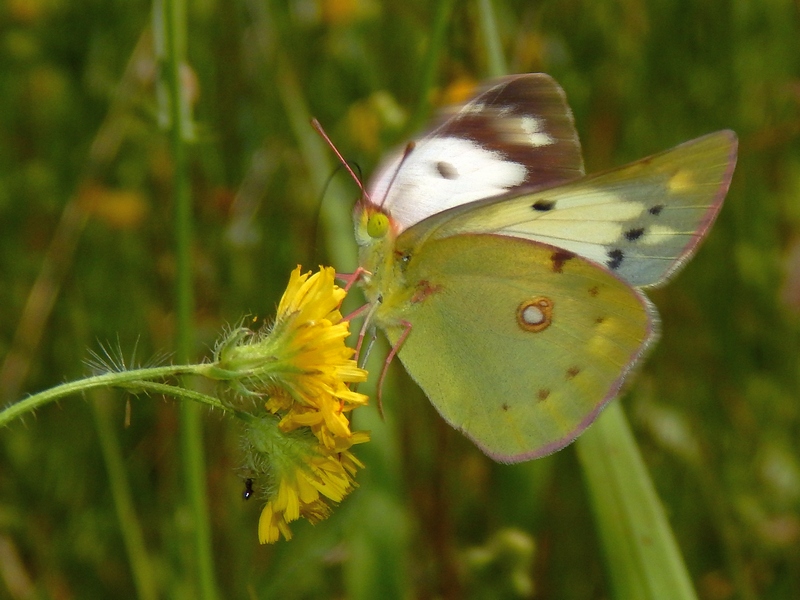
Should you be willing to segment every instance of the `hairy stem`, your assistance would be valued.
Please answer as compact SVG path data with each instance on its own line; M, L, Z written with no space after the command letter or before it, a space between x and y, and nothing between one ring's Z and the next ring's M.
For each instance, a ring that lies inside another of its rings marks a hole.
M123 387L132 391L145 390L145 381L150 380L160 380L181 375L200 375L207 371L209 365L205 364L165 366L137 369L102 374L63 384L38 393L13 404L0 411L0 427L7 425L11 421L35 410L47 404L71 395L80 394L92 389L103 387ZM187 396L188 390L170 386L174 395L196 400L197 398Z

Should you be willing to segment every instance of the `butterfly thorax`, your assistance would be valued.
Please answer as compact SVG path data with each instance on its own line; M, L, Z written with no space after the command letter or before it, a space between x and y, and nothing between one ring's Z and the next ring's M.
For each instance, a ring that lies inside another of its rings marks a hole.
M359 248L359 265L365 271L359 281L367 302L371 305L377 305L374 314L374 319L377 325L390 325L399 323L397 306L413 295L413 290L406 284L405 267L410 258L399 251L396 244L397 236L391 216L371 204L363 204L356 208L355 222L356 238ZM386 311L382 309L387 302L391 307L392 318L388 317Z

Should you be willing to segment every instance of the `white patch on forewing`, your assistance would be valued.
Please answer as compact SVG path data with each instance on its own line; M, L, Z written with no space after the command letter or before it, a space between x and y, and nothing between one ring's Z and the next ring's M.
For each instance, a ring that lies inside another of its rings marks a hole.
M543 213L539 218L548 219L593 220L626 222L638 218L645 211L645 205L637 201L629 201L614 193L592 188L579 189L571 188L562 192L557 189L542 195L547 200L556 201L558 210Z
M648 227L644 236L641 242L646 245L652 245L664 243L664 237L671 238L678 234L678 232L670 227L661 225L653 225Z
M533 146L536 147L544 146L552 144L554 140L550 135L542 131L542 120L531 116L524 116L520 118L520 125L524 132L525 131L528 136L528 143Z
M573 206L566 202L560 200L557 205L559 213L553 210L539 217L544 220L596 221L624 223L635 220L641 216L644 208L642 204L634 202L620 202L598 205Z
M578 241L604 245L618 244L622 236L622 227L619 223L612 221L579 221L538 219L499 230L500 233L544 241L556 246L562 246L562 241Z
M383 167L370 185L369 194L372 202L388 210L397 227L401 231L434 214L462 204L502 194L512 187L520 185L525 179L527 172L523 165L506 159L499 153L487 150L471 140L454 137L434 137L422 141L414 148L401 165L402 153L396 155ZM438 162L446 162L453 166L458 176L452 180L442 177L437 168Z

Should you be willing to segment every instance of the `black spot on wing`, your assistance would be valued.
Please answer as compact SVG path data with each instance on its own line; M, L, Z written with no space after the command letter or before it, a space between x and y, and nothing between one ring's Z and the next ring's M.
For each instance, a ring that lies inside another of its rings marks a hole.
M532 209L536 211L544 212L552 210L555 206L555 201L551 200L539 200L530 206Z
M613 270L617 270L621 265L623 261L624 257L624 253L619 249L615 249L608 251L609 260L606 263L609 268Z
M454 165L448 162L444 161L438 161L436 164L436 169L440 176L445 179L452 180L457 179L459 175L457 170Z
M642 236L644 232L644 228L635 228L625 231L624 236L628 241L632 242L638 240Z
M651 215L657 216L661 213L664 208L664 204L659 204L651 207L648 211Z

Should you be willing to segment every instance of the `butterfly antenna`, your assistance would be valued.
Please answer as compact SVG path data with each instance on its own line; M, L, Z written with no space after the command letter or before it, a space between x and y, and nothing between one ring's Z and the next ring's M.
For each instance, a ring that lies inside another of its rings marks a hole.
M406 146L399 163L386 188L384 196L378 206L382 207L388 197L390 191L403 165L413 150L415 149L416 144L412 139Z
M312 118L311 123L314 128L326 142L338 158L340 162L344 167L358 186L366 199L369 200L369 197L359 177L355 173L349 164L338 150L324 130L319 122L316 118Z
M316 257L318 253L319 233L323 204L328 188L333 181L335 177L343 167L348 167L348 171L350 171L348 164L344 163L336 166L327 178L320 195L320 199L316 204L316 208L313 223L313 227L311 237L313 244L311 256ZM356 163L355 168L358 172L358 180L361 176L361 167ZM355 280L348 285L349 288Z

